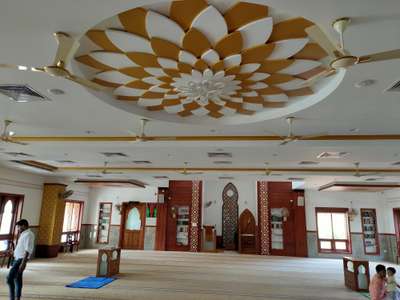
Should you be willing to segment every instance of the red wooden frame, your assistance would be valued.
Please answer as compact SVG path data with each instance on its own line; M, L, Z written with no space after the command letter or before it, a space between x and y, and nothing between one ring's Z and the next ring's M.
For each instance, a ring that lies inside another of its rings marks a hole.
M379 234L377 220L376 213L376 209L372 208L362 208L360 209L362 232L363 238L364 254L369 255L380 255L380 251ZM376 251L374 252L369 252L367 253L366 249L364 233L364 225L363 212L366 212L364 211L369 211L373 212L373 216L375 220L375 233Z
M112 215L112 202L100 202L99 205L98 217L97 224L97 232L96 243L101 244L108 244L109 242L110 231L111 227ZM99 225L100 217L100 209L103 204L107 204L111 205L110 213L109 224L108 232L107 237L107 241L105 242L99 242L99 238L100 224Z
M84 201L72 200L65 200L65 203L76 203L80 204L80 208L78 220L78 230L74 231L72 231L62 232L61 235L67 234L67 242L68 240L68 235L71 235L75 237L74 241L72 242L77 242L79 245L80 240L80 236L82 223L84 207ZM65 221L64 219L63 222ZM63 224L64 226L64 223Z
M393 208L394 223L396 238L396 244L397 256L396 254L397 260L396 258L397 263L398 263L400 251L400 227L399 229L400 223L400 208Z
M9 233L0 235L0 240L4 240L15 241L17 237L17 233L15 232L17 220L21 218L22 214L22 210L24 201L24 195L18 194L0 193L0 200L1 198L0 207L0 225L1 223L3 214L3 210L5 205L8 201L8 200L12 200L13 204L13 216L11 224L11 229ZM2 201L5 200L4 202Z
M318 251L319 253L344 254L351 254L352 252L351 233L350 226L350 222L348 214L348 208L343 208L323 207L316 207L315 210L315 217L317 232L317 241ZM319 233L318 226L318 218L317 216L319 212L322 213L346 213L347 215L347 229L348 239L320 239L319 236L318 231ZM335 242L345 242L346 244L346 250L340 250L335 249ZM331 243L331 249L321 249L321 241L327 241Z

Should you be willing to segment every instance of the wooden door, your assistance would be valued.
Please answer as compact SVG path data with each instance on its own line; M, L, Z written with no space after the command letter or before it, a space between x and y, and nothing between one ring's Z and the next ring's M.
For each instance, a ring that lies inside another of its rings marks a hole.
M122 249L126 249L143 250L144 248L145 217L146 206L145 203L133 202L123 203L121 217L122 223L121 221L120 241L120 245Z
M394 223L396 235L397 255L397 257L399 257L400 251L400 208L395 208L393 209L394 217Z

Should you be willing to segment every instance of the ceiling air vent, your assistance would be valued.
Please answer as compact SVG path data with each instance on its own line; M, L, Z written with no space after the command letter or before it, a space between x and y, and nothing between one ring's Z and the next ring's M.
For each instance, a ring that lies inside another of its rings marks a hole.
M316 157L319 159L329 158L330 159L339 159L344 157L348 155L350 153L346 152L322 152Z
M151 161L143 160L136 160L138 161L133 161L134 164L152 164L152 162Z
M212 163L216 164L220 164L225 165L232 164L232 161L215 161Z
M209 158L232 158L232 153L224 152L209 152L208 155Z
M27 154L28 153L18 152L5 152L5 154L15 157L33 157L33 155Z
M227 176L219 176L221 177L217 177L221 180L233 180L234 178L235 177Z
M108 158L117 157L127 157L127 155L123 153L117 152L104 152L100 153L102 154Z
M298 165L318 165L319 163L320 162L308 161L302 161L298 163L300 164Z
M291 181L303 181L306 179L302 178L289 177L288 180Z
M21 103L33 102L42 101L50 101L50 99L36 91L28 85L8 84L0 84L0 93L6 96L16 102Z
M72 164L76 163L76 162L69 160L58 160L55 162L63 164Z
M395 82L390 86L386 89L385 88L385 92L400 92L400 80L399 80Z
M86 177L91 178L102 178L102 176L100 175L89 175L91 174L87 175Z
M153 178L158 179L169 179L169 177L167 176L153 176Z

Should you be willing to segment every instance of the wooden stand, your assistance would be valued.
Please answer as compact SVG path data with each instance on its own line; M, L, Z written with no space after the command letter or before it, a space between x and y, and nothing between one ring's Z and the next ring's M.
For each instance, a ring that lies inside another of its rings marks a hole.
M97 272L96 276L99 277L111 277L119 273L120 259L121 249L119 248L106 248L102 249L99 249L98 252L97 268Z
M201 244L202 244L201 251L204 252L216 252L216 231L214 226L210 225L205 225L203 226Z
M370 280L369 269L369 265L368 261L364 260L353 259L352 257L343 257L344 277L345 282L345 286L355 291L368 291L369 284Z

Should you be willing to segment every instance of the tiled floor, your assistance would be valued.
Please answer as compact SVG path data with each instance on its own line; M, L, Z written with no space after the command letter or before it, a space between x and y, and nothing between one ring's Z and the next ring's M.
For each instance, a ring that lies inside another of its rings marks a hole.
M95 274L97 254L96 250L84 250L77 253L65 255L55 259L35 260L30 263L24 275L24 300L33 299L134 299L193 300L214 299L218 300L255 299L266 299L270 300L287 299L300 299L304 300L323 299L365 299L364 297L347 289L343 285L342 265L341 260L276 257L268 257L248 255L241 255L234 253L219 253L215 254L195 253L139 251L123 251L120 278L107 286L97 290L77 289L64 288L65 284L81 279L87 276ZM7 299L7 288L5 281L7 269L0 269L0 299Z

